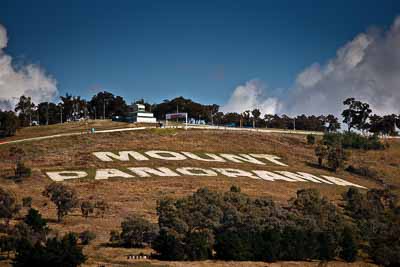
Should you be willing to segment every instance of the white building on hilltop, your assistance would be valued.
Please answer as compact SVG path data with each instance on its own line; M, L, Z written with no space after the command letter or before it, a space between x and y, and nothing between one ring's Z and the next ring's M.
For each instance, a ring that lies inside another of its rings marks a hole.
M145 107L145 105L141 104L135 104L134 107L134 111L129 115L133 117L132 118L133 122L148 123L156 123L156 119L153 114L154 113L148 112L146 112Z

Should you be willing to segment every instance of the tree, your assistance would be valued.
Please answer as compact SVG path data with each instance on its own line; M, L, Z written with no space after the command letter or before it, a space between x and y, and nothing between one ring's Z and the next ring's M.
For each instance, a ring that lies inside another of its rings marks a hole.
M41 214L35 209L31 208L30 210L29 208L28 214L25 216L24 221L26 224L32 228L32 230L38 233L42 233L47 231L48 230L47 226L47 222L46 220L42 218Z
M128 216L121 224L122 231L120 235L122 243L125 247L140 247L138 248L149 246L154 240L158 234L158 230L157 225L153 224L142 218L135 216Z
M203 230L199 231L193 232L187 235L185 239L186 247L186 254L190 260L204 260L208 259L212 257L212 250L214 243L214 237L211 230Z
M49 197L52 202L56 205L57 209L57 213L58 221L61 222L64 216L66 216L72 209L76 207L77 203L78 203L77 196L74 190L65 185L57 183L49 184L43 192L43 195Z
M70 233L65 235L61 240L56 237L48 239L45 244L38 242L35 244L31 244L28 240L22 239L17 247L15 257L12 263L13 267L39 266L50 267L50 266L69 267L74 267L79 266L86 261L86 258L82 252L82 248L78 246L75 234Z
M372 111L369 107L369 103L364 103L360 101L355 100L355 98L348 98L342 103L347 106L349 106L341 113L344 118L343 122L347 124L348 126L348 132L350 132L352 128L355 128L359 130L365 130L367 125L367 120L369 116L369 115Z
M335 173L338 168L343 166L344 162L346 159L347 158L344 150L339 146L335 146L337 147L331 147L328 149L328 153L327 157L328 165Z
M326 146L321 144L318 144L316 148L315 146L315 154L318 159L318 164L321 168L323 164L323 161L326 157L328 154L328 150Z
M354 233L355 229L352 228L348 226L346 228L345 226L343 233L342 232L342 237L340 245L341 245L340 257L346 261L349 262L354 262L356 259L357 254L358 250L358 246Z
M0 109L0 138L5 137L11 136L15 135L17 129L19 125L19 122L17 117L14 112L10 111L1 111Z
M88 218L90 214L92 214L94 211L94 206L92 202L88 201L83 201L81 204L81 208L82 216L86 218Z
M26 155L25 151L18 147L14 146L10 148L9 153L10 158L14 160L15 164L15 170L14 168L15 177L18 179L26 177L29 177L31 174L31 170L30 168L25 166L23 160Z
M255 109L250 113L252 113L253 123L253 128L257 127L256 126L256 124L260 117L261 113L259 109Z
M7 235L5 236L1 236L0 239L0 251L3 252L7 252L7 258L11 257L10 256L10 252L15 251L16 247L17 240L12 236Z
M341 126L339 122L338 123L338 118L331 114L329 114L329 115L325 117L325 121L328 125L327 126L327 131L330 132L336 132L340 127Z
M100 92L93 96L89 103L90 108L92 111L92 115L96 110L97 117L101 117L110 118L113 116L117 116L125 115L128 111L128 107L124 99L120 96L114 96L111 92L103 91L105 92Z
M55 124L60 122L61 111L59 107L59 106L54 103L50 102L42 102L38 104L37 109L39 120L38 118L38 123L41 125L48 125Z
M0 188L0 219L4 219L6 223L6 225L8 225L10 220L12 219L14 215L18 214L19 211L21 207L17 202L16 196L13 192L4 190L3 188Z
M21 125L22 127L31 126L32 124L32 118L34 103L32 103L31 98L32 97L27 97L23 95L20 98L18 103L16 104L15 111L19 113L19 117Z

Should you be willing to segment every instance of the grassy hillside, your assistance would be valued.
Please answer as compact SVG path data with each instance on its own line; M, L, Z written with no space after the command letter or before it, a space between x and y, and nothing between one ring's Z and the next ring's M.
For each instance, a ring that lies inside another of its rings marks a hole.
M45 175L43 171L77 169L93 173L96 168L119 168L141 166L157 167L162 166L173 168L186 166L197 167L221 167L228 168L300 171L316 174L336 176L369 188L389 185L397 191L400 185L400 141L388 140L389 148L383 151L352 151L348 164L370 168L377 172L377 177L369 178L355 175L343 170L333 173L328 170L317 168L313 145L307 145L305 136L287 135L283 134L195 130L157 129L140 131L97 134L65 137L17 144L26 151L26 165L32 167L32 176L17 184L8 178L12 173L13 163L9 160L8 151L12 145L0 145L0 186L14 191L19 199L29 196L33 197L33 207L37 208L50 222L50 227L63 232L71 231L78 232L89 230L95 232L97 236L96 240L84 250L89 258L86 266L96 266L100 263L124 266L135 261L126 259L126 255L140 250L111 248L104 245L108 240L110 231L119 228L121 220L129 214L135 213L155 222L157 218L155 210L157 200L164 197L181 197L192 193L202 186L219 191L226 191L233 185L241 186L242 192L255 197L269 196L282 203L295 196L296 191L302 188L318 188L322 194L335 201L340 201L340 195L347 187L303 182L294 183L279 181L271 182L246 178L208 177L163 177L126 179L118 178L101 181L90 179L73 180L64 182L76 190L81 200L92 199L105 199L111 207L104 218L92 216L87 219L82 217L79 209L66 217L63 223L56 223L56 207L40 193L51 182ZM90 153L98 151L121 151L132 150L139 151L160 150L219 153L264 153L278 155L290 167L282 167L270 164L259 166L229 162L225 163L212 163L189 160L183 162L168 162L160 160L119 162L101 162ZM78 124L59 126L38 127L20 131L15 138L31 137L35 135L45 135L68 131L82 130L87 126ZM204 262L190 264L194 266L265 266L265 263L256 264L252 263L219 263ZM151 261L156 266L185 266L188 263ZM103 123L92 127L117 128L125 125ZM303 264L285 263L281 266L306 266ZM317 263L307 263L307 266L316 266ZM344 266L340 262L330 266Z

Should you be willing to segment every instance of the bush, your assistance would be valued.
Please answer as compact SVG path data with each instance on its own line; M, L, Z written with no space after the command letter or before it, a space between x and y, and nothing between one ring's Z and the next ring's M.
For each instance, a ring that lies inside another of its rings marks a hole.
M90 214L92 214L94 211L94 206L92 202L88 201L83 201L81 204L81 208L82 216L86 218L88 218Z
M328 150L326 146L321 144L318 144L315 148L315 154L318 159L318 164L321 168L323 165L323 161L326 157L328 154Z
M103 200L99 200L95 202L94 206L96 213L97 217L98 216L104 217L105 214L109 208L109 206L107 202Z
M84 245L88 245L91 241L95 239L96 237L95 233L94 233L90 231L87 230L82 232L79 235L79 239L81 240L81 244Z
M350 148L354 149L375 150L381 150L385 148L384 144L382 143L377 135L369 136L370 137L363 136L357 133L351 132L347 132L345 133L325 133L323 137L323 143L328 146L332 147L336 146L340 146L345 149L350 149Z
M25 178L31 176L31 168L25 166L23 162L18 162L16 165L15 174L16 178Z
M345 170L351 173L366 177L370 178L374 178L375 179L378 175L377 171L373 170L368 167L361 166L357 168L352 165L348 166Z
M307 144L312 145L314 145L316 140L315 136L312 134L308 134L307 137Z
M46 220L42 218L41 214L36 210L31 208L30 210L29 208L28 214L25 216L24 221L27 225L31 227L33 230L34 231L38 233L45 232L47 229L47 222Z
M328 165L332 170L336 172L336 170L344 165L344 161L346 160L346 156L344 151L341 147L337 147L335 148L329 148L327 157Z
M157 225L151 223L146 220L136 216L130 216L125 219L121 224L122 231L120 235L121 239L122 245L126 247L132 247L141 248L150 245L156 237L158 233Z
M26 197L22 199L22 204L23 202L22 206L24 207L28 207L29 209L32 205L32 197L28 196L30 197Z

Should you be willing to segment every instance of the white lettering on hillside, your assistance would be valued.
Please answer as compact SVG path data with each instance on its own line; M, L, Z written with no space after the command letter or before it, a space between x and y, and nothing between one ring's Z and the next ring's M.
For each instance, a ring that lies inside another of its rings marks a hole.
M118 177L123 178L133 178L134 176L124 172L117 169L100 169L96 171L95 180L101 180Z
M254 170L253 172L259 177L264 180L271 181L281 180L291 182L297 182L297 180L292 179L282 175L268 171L260 170Z
M195 176L218 176L218 175L215 171L208 169L192 167L184 167L176 169L176 171L182 174L182 175Z
M88 174L84 171L59 171L57 172L46 172L47 175L51 180L59 182L70 179L78 179L83 178L88 176Z
M151 177L151 174L158 176L165 177L171 177L180 176L180 175L168 168L164 167L160 167L156 169L155 169L148 167L131 167L133 168L128 168L130 171L134 173L140 177Z
M128 173L117 169L97 169L94 179L99 180L103 180L111 178L134 178L136 174L139 177L150 177L154 176L165 177L177 177L181 176L180 174L187 176L218 176L218 173L223 176L232 178L245 177L272 182L275 181L300 182L307 182L333 184L343 186L352 186L362 188L367 188L365 187L336 177L321 175L321 177L303 172L299 172L295 173L287 171L274 171L258 170L246 171L238 169L228 168L211 168L185 167L177 168L176 172L168 168L164 167L153 168L147 167L130 167L126 169L132 173ZM52 181L60 182L65 180L78 179L88 177L88 173L84 171L54 171L45 173Z
M228 168L213 168L211 169L215 170L225 176L230 177L236 178L237 177L248 177L254 179L260 179L260 178L249 172L238 169Z
M236 163L241 163L245 162L262 165L265 165L265 163L258 160L246 154L241 154L237 155L231 154L220 154L220 156L229 160Z
M328 176L322 175L323 178L337 185L346 186L352 186L366 189L366 187L349 182L342 179L330 176Z
M220 157L215 154L211 153L204 153L208 158L201 157L193 153L189 152L180 152L189 158L196 160L210 162L225 162L227 161Z
M111 152L94 152L93 155L94 155L99 159L102 161L107 162L113 161L113 159L119 160L122 161L129 161L131 156L134 160L143 161L149 160L148 158L139 153L135 151L121 151L117 153L119 154L118 155Z
M275 164L282 166L289 166L277 160L282 158L279 157L274 155L266 154L250 154L250 156L257 158L265 159Z
M180 161L181 160L185 160L186 158L185 156L177 152L165 151L159 151L151 150L153 151L148 151L144 153L153 158L164 160L176 160Z
M174 161L180 161L189 159L201 161L206 162L226 162L228 161L236 163L248 163L260 165L265 165L265 163L257 159L264 159L270 162L280 166L289 166L279 161L280 157L274 155L266 154L232 154L222 153L218 155L213 153L202 153L201 155L195 154L191 152L180 152L166 151L152 150L143 153L146 155L144 155L136 151L121 151L116 153L112 152L93 152L93 155L102 161L107 162L111 162L115 160L122 161L128 161L132 160L142 161L146 161L150 160L148 157L161 160Z
M326 183L331 183L324 180L314 175L309 174L304 172L300 172L294 173L287 171L275 171L278 173L285 176L297 181L309 181L317 183L325 182Z

